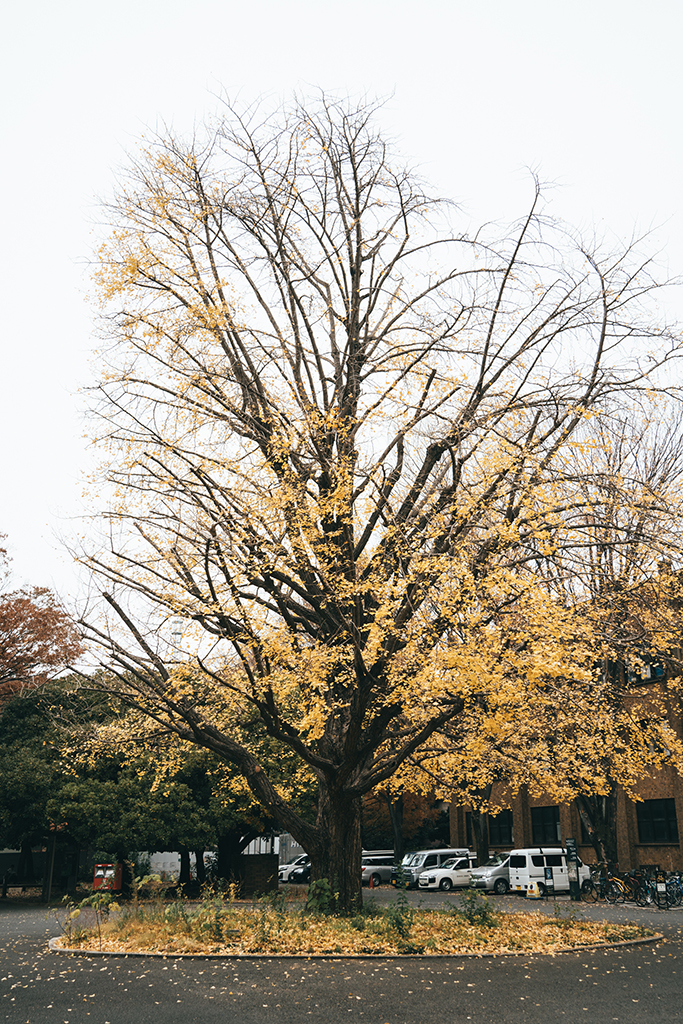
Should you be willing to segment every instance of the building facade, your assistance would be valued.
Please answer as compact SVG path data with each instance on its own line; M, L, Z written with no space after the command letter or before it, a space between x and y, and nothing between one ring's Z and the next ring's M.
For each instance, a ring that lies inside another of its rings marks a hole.
M683 778L672 768L664 768L650 779L644 780L638 788L639 801L629 799L620 787L617 791L617 835L618 867L621 871L658 866L665 870L683 870L683 852L681 848L683 833ZM516 796L508 798L509 808L496 815L487 815L487 824L490 850L500 851L533 846L565 845L567 838L576 838L581 859L588 863L596 862L596 854L583 826L576 804L552 804L547 798L530 796L524 786ZM453 846L474 846L469 807L451 804L451 842ZM493 798L500 804L506 802L502 793Z

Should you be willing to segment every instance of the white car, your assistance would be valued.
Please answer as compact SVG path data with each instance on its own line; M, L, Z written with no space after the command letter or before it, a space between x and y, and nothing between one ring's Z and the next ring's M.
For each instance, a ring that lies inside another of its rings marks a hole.
M307 854L304 854L297 856L285 864L280 865L278 871L278 882L288 882L291 872L296 868L303 866L308 862L309 858Z
M428 870L420 874L418 884L419 889L439 889L443 891L448 891L456 887L466 887L470 885L471 879L471 870L476 860L474 857L455 857L444 862L439 868Z

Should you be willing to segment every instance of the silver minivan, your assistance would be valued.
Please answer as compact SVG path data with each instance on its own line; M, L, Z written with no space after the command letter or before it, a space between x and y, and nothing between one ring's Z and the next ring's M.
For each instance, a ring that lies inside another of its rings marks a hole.
M488 861L480 867L473 868L471 872L471 885L478 889L489 891L502 895L508 892L510 887L509 869L510 855L504 854L492 853Z
M375 888L383 883L388 883L391 878L392 869L394 866L394 855L392 851L382 854L362 855L362 868L361 879L362 885L371 885Z

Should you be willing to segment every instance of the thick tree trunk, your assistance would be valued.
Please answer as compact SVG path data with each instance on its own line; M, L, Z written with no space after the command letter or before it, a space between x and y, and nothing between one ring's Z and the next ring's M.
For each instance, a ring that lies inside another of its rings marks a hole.
M335 911L344 915L353 915L359 912L362 906L361 867L362 844L361 835L361 797L331 792L321 786L318 819L321 838L309 852L311 857L311 883L321 879L328 879L333 897Z
M205 725L186 737L193 742L200 742L230 763L237 765L255 796L279 825L290 832L311 858L311 882L327 878L334 898L335 909L340 913L352 915L359 912L362 906L361 871L362 838L361 834L362 818L361 793L350 795L341 788L335 788L334 781L319 773L319 794L316 824L312 825L296 812L285 802L254 757L229 737Z
M617 795L614 786L608 795L591 797L579 796L576 801L580 817L588 834L596 855L598 863L603 864L611 870L615 870L618 865L618 855L616 825Z

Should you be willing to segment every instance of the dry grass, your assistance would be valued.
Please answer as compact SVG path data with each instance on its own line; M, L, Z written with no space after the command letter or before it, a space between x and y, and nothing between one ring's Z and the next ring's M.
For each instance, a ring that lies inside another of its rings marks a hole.
M499 914L481 896L468 896L447 910L417 910L400 899L389 908L366 907L363 914L347 919L294 908L275 896L246 908L222 899L208 899L198 905L182 903L131 906L112 912L102 928L102 949L114 952L150 952L166 954L277 955L311 955L344 956L408 954L462 954L551 953L589 945L645 937L654 933L637 925L587 921L572 913L550 916L522 913ZM70 929L61 940L64 947L91 950L100 948L97 930Z

